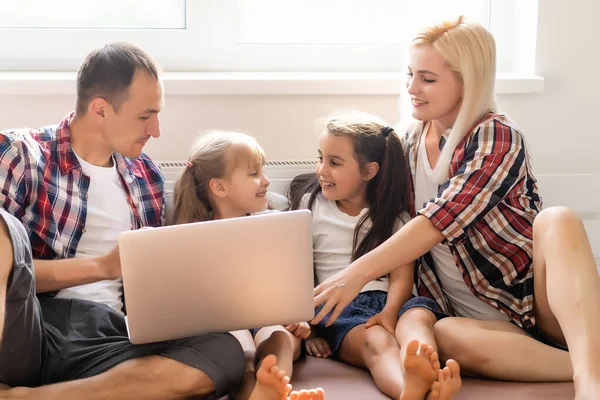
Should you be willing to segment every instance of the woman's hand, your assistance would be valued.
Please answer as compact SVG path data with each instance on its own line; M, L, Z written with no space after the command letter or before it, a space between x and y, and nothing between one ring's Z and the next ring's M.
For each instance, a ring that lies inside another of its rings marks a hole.
M332 276L314 289L315 303L315 307L322 305L324 306L311 322L312 326L318 324L329 312L333 311L326 324L327 327L332 325L343 310L350 302L356 298L366 283L357 275L352 273L351 267L354 263L345 269Z

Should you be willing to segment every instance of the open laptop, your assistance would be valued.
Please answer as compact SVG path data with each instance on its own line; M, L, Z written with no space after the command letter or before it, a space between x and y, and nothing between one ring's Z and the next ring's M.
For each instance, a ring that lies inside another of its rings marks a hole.
M288 212L273 213L237 218L125 232L118 237L127 314L129 337L132 343L137 344L189 337L211 332L221 332L311 320L314 315L313 290L313 265L311 215L308 209Z

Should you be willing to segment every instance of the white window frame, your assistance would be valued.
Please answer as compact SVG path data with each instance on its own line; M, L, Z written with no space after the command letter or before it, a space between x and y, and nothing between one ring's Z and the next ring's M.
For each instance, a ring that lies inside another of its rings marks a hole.
M41 81L49 88L58 89L62 82L72 82L74 75L58 71L76 71L84 57L92 49L112 41L129 41L141 47L158 60L165 71L165 84L172 94L248 94L255 93L276 94L308 94L312 93L335 94L355 93L394 94L403 92L398 80L403 75L406 47L398 45L266 45L238 43L237 26L237 0L187 0L186 6L187 24L186 29L80 29L0 29L1 54L0 52L0 71L0 89L4 93L35 93ZM508 73L499 75L498 93L529 93L542 91L544 80L534 75L534 68L537 20L537 0L489 0L492 32L495 26L505 26L501 35L496 35L497 41L510 41L510 52L498 55L498 65L510 65Z

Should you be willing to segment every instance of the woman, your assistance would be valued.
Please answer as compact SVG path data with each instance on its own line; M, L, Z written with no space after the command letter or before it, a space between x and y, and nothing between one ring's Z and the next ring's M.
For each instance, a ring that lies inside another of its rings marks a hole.
M320 285L315 290L315 305L325 305L312 322L317 323L333 310L327 323L332 323L365 283L421 257L417 285L419 296L406 303L396 336L413 338L439 348L441 359L453 358L459 362L463 371L496 379L536 381L560 381L574 379L578 399L600 397L600 279L582 221L566 208L553 208L541 211L541 202L529 161L528 149L521 133L507 117L498 113L494 98L495 66L495 43L490 33L478 24L461 19L426 29L415 38L409 50L407 88L411 99L413 117L419 121L407 133L407 149L412 179L415 218L384 243Z

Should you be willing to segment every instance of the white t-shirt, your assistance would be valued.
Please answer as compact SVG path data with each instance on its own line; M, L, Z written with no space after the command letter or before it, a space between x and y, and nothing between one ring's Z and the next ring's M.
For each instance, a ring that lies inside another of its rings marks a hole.
M338 272L346 268L351 262L352 256L354 232L357 224L362 217L369 209L364 208L358 216L351 216L341 211L335 201L326 200L320 192L316 197L312 209L313 251L316 276L319 284ZM367 283L360 292L376 290L387 291L389 287L389 277L385 276ZM367 220L363 225L358 238L359 242L364 238L371 226L371 221ZM306 194L302 199L301 208L307 208L310 195ZM405 224L398 218L394 233ZM409 219L407 214L405 221Z
M120 233L132 229L131 215L126 192L122 185L120 176L114 162L112 167L99 167L89 163L77 156L84 174L90 177L90 183L87 194L87 214L82 237L78 244L75 257L80 258L104 255L111 251L117 244L117 238ZM122 287L122 279L106 280L64 289L59 292L57 297L83 299L106 304L118 312L123 314Z
M478 298L470 291L459 270L447 244L440 243L430 251L442 289L457 316L481 320L509 320L508 316ZM424 204L437 197L438 191L438 185L433 178L433 171L428 159L425 143L426 129L419 144L415 184L415 205L417 210L422 209Z

